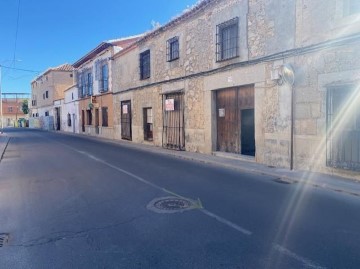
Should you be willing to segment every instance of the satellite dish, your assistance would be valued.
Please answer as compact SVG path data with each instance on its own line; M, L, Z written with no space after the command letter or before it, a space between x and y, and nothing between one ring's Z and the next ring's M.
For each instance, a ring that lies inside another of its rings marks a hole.
M280 74L280 75L283 81L284 82L292 86L294 83L295 78L294 71L291 65L289 64L285 64L281 67Z

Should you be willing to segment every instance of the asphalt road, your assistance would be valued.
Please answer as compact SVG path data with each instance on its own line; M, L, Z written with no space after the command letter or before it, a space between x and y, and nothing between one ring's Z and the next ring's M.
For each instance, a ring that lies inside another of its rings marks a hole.
M283 184L268 176L249 174L148 152L127 146L80 137L23 129L13 129L6 133L12 137L0 165L0 234L7 233L10 239L0 247L0 268L218 268L360 268L360 198L300 184ZM190 205L190 209L172 213L163 213L149 205L155 198L169 197L184 198Z

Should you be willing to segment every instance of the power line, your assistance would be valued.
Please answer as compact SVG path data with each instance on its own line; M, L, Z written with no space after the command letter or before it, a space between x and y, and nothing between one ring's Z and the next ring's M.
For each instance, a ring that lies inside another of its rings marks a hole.
M36 73L40 73L40 71L33 70L27 69L17 68L8 66L0 65L0 67L7 69L20 71L29 72Z
M17 20L16 24L15 41L14 46L13 61L12 66L15 66L17 45L18 33L19 26L20 10L20 1L22 0L19 0L18 3Z

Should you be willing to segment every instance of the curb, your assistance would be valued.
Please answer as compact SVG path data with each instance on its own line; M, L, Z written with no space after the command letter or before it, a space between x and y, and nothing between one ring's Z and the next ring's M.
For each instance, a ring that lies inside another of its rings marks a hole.
M97 141L119 145L135 149L173 157L185 160L195 161L200 163L212 165L252 174L269 176L284 180L290 183L296 183L329 190L339 193L355 196L360 198L360 182L351 180L351 179L319 173L295 170L293 176L279 172L270 171L266 171L266 167L260 168L258 169L245 167L247 161L242 159L239 165L225 163L220 161L208 159L213 157L220 158L223 160L230 160L226 157L197 153L204 156L188 156L186 154L181 154L181 152L166 150L162 148L150 145L135 144L131 142L113 139L109 139L101 137L89 136L80 134L61 132L55 132L59 134L71 136L82 137ZM359 190L354 190L350 188L343 187L336 184L331 184L331 182L325 182L307 181L301 178L305 175L309 176L306 178L316 177L315 173L323 177L328 177L329 181L334 180L339 181L339 183L351 183L359 185L355 187ZM249 162L249 164L258 164L253 162ZM229 158L233 161L235 159Z
M0 162L2 159L4 154L10 140L10 138L6 136L4 137L0 136Z

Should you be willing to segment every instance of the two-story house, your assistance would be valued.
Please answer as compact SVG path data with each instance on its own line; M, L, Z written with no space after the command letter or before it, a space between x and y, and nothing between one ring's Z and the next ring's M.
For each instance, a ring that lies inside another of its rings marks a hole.
M113 75L115 138L131 140L140 143L150 143L172 149L192 151L246 159L273 166L319 171L359 178L360 162L359 61L360 23L358 19L360 12L358 0L301 1L205 0L163 26L146 35L129 47L114 56Z
M112 94L113 90L112 79L112 58L115 54L133 43L141 37L139 35L130 37L103 42L72 65L76 68L76 83L78 91L79 103L79 109L80 133L91 135L97 135L108 138L113 138L113 101Z
M64 64L59 66L50 68L48 69L37 77L31 82L31 87L32 95L30 109L30 116L35 119L30 120L30 127L35 127L33 128L41 127L45 129L50 129L61 130L61 106L54 106L54 104L64 98L64 91L74 83L73 74L73 67L69 64ZM41 121L40 125L36 123L37 121Z
M2 118L0 118L0 126L7 127L15 127L21 125L21 127L25 127L25 120L29 119L28 118L28 114L24 114L22 107L24 101L29 101L29 94L23 93L2 93L2 99L1 97L2 105ZM1 120L2 122L3 120L2 125L1 124Z

